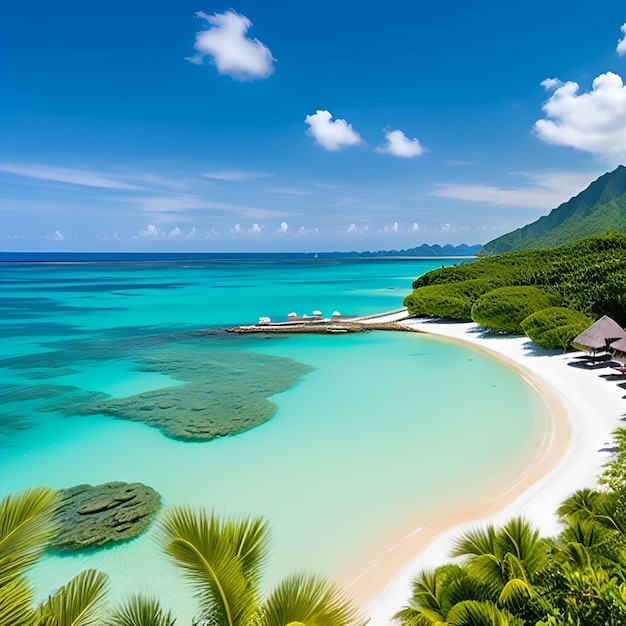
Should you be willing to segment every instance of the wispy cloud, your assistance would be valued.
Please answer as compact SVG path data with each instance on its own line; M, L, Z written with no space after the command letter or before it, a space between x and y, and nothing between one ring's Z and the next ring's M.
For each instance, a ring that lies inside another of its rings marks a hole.
M363 142L360 136L349 123L342 119L338 119L332 120L332 115L329 111L323 110L318 110L312 115L306 115L305 122L309 127L308 132L314 139L317 144L330 151L337 151L349 147L360 146Z
M600 172L589 173L557 172L537 172L515 173L522 178L522 186L505 187L487 184L471 184L439 183L431 195L500 207L518 207L540 209L554 208L577 194L598 176Z
M127 197L125 201L134 204L139 211L155 215L162 214L179 214L191 211L209 210L226 213L233 213L251 219L264 219L283 216L284 212L268 209L238 205L208 200L198 196L190 195L180 195L176 196L161 196Z
M52 166L40 164L28 164L0 163L0 172L11 174L22 177L61 183L67 183L82 186L97 188L126 190L141 189L139 186L125 182L121 178L99 172L70 168Z
M252 180L265 178L274 176L274 174L259 171L237 170L225 170L223 171L208 172L203 174L204 177L216 180L238 182L244 182Z
M312 191L308 189L294 187L268 187L265 191L269 193L280 195L291 196L304 196L302 197L317 195Z
M194 45L197 54L186 59L195 64L202 64L205 57L209 57L211 62L220 74L229 76L240 81L250 81L269 77L274 71L273 64L275 60L269 48L257 39L252 39L246 35L252 24L248 18L232 10L221 13L209 15L201 11L197 12L196 16L206 20L211 28L196 33L196 41Z

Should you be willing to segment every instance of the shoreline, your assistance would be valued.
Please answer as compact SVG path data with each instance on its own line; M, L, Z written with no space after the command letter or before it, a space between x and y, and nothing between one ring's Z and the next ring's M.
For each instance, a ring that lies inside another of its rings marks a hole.
M406 605L410 596L412 579L424 568L433 568L451 561L449 554L453 542L466 530L489 523L500 525L515 516L524 516L538 528L542 535L552 536L560 532L556 509L560 502L577 489L594 486L604 464L609 460L612 435L626 411L623 389L599 377L605 370L581 370L567 365L577 353L561 353L538 348L526 337L504 337L480 333L476 323L448 323L412 318L399 323L414 331L421 332L483 351L515 370L536 390L545 403L549 420L541 447L519 478L503 493L471 510L442 517L423 527L413 528L374 559L368 567L345 586L363 607L370 620L367 626L391 626L394 614ZM380 578L390 581L380 593Z

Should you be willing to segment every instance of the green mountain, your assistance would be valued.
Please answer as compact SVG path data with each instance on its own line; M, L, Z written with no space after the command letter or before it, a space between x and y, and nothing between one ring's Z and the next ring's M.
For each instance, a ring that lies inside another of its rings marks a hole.
M611 230L626 231L626 167L620 165L617 169L600 177L579 194L534 222L489 242L477 254L483 256L524 249L557 247L587 237L604 233Z

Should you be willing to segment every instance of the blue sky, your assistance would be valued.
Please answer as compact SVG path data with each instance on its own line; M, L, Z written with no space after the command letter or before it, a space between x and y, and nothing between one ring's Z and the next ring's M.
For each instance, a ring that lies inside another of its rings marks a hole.
M285 0L244 0L231 4L190 0L86 2L69 0L4 3L0 24L0 250L150 251L300 251L401 249L427 243L483 243L538 218L626 159L626 7L620 2L500 2L320 0L314 4Z

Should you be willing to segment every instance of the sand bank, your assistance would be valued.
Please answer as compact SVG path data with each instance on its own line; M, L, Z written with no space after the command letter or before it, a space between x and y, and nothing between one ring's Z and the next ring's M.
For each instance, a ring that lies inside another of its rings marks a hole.
M413 529L361 574L348 584L348 588L364 606L371 619L368 626L388 626L393 623L391 618L409 599L412 578L423 568L435 567L448 561L452 542L466 529L488 522L500 524L515 515L523 515L535 524L544 535L554 535L560 530L554 509L575 489L594 485L603 465L609 459L612 431L623 423L619 421L626 413L624 390L615 383L604 380L600 375L611 370L581 370L568 365L576 353L563 354L538 348L526 338L505 338L483 334L475 323L446 323L409 319L401 323L413 329L467 344L490 353L515 369L540 392L550 408L551 424L547 425L543 445L523 475L509 490L476 510L438 520L425 527ZM397 572L385 590L372 600L381 579L391 579L391 572Z

